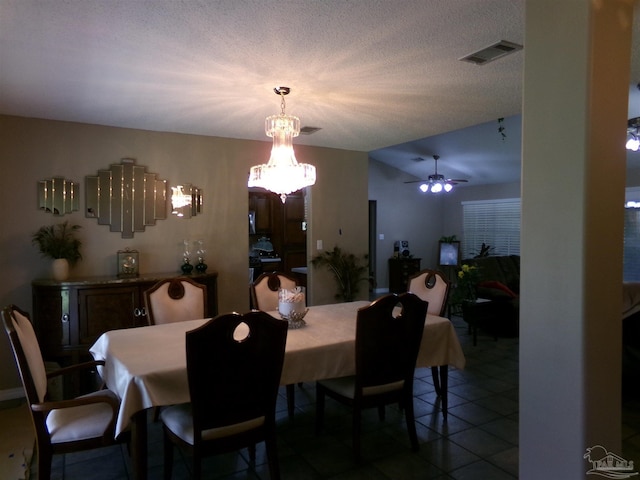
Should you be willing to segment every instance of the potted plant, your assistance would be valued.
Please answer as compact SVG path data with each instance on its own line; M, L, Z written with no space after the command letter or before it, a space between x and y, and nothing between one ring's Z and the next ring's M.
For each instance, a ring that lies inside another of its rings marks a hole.
M81 241L76 237L76 233L81 227L78 225L69 225L68 220L63 223L41 227L32 235L32 243L38 246L41 254L54 260L52 267L54 280L62 281L68 278L69 270L69 266L74 266L82 257L80 251Z
M331 271L338 285L338 292L335 297L346 302L353 301L359 291L359 283L368 279L368 264L360 261L368 259L365 254L362 259L353 254L345 252L336 245L333 250L325 251L314 257L311 261L314 267L320 267L325 266Z

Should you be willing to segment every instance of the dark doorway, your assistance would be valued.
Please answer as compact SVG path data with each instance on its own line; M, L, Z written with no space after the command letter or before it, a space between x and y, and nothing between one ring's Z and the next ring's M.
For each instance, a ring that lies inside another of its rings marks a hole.
M374 292L377 285L376 274L376 268L377 252L376 248L377 242L376 236L377 236L377 200L369 200L369 275L369 291L370 293Z

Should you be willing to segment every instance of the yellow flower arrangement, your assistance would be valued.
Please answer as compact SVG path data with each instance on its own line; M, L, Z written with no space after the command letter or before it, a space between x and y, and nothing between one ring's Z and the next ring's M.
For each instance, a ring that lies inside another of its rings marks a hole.
M477 294L476 289L479 278L478 266L463 264L457 274L458 279L454 294L456 303L460 303L464 301L475 301L477 298Z

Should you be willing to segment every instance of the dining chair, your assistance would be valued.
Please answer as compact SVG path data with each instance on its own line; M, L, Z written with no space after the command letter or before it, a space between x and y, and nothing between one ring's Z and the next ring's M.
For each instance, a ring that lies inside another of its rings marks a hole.
M450 284L443 272L429 269L424 269L409 278L407 290L416 295L423 300L429 302L428 313L433 315L444 316L447 306ZM448 382L444 379L439 376L448 374L445 370L441 370L436 366L431 366L431 372L436 394L442 398L442 387Z
M251 305L253 309L265 311L265 312L278 310L278 292L279 288L292 289L298 285L293 277L281 272L274 271L261 274L250 286ZM288 412L289 417L293 417L295 408L295 389L293 383L285 386L286 389Z
M409 278L408 283L407 291L413 293L423 300L428 302L428 313L434 315L443 316L446 309L450 285L443 272L428 269L424 269Z
M206 287L186 277L176 277L162 280L144 292L145 302L148 318L149 325L161 324L205 318L207 310L207 294Z
M278 292L279 288L291 289L297 286L296 280L292 277L284 273L275 271L261 274L250 286L251 303L253 309L265 311L274 311L278 309Z
M28 314L14 305L8 305L2 311L3 324L8 336L28 403L33 426L35 430L37 458L37 471L38 479L49 479L51 475L51 464L53 455L92 449L114 444L118 442L115 438L115 422L119 407L119 401L116 395L109 390L103 389L73 399L49 401L47 380L60 375L75 373L82 370L95 369L97 365L104 365L104 362L92 361L65 367L47 374L37 338Z
M252 311L244 314L231 313L218 316L200 327L187 332L185 342L190 403L172 406L163 410L160 416L163 423L164 439L164 463L165 479L171 478L173 459L173 444L177 444L190 451L193 459L192 476L196 479L201 478L201 456L231 452L248 446L251 460L255 462L255 445L264 440L271 479L279 479L279 468L276 441L275 407L283 364L288 326L287 322L272 317L265 312Z
M384 407L389 404L398 403L404 412L408 432L413 450L417 451L419 447L416 430L413 403L413 392L414 372L424 326L428 305L414 294L404 293L399 295L388 294L359 309L357 315L355 349L356 375L316 381L316 434L321 433L324 421L325 395L351 407L353 411L352 430L353 451L356 462L361 460L361 414L364 409L377 407L380 419L384 420ZM396 316L394 310L400 304L401 312Z

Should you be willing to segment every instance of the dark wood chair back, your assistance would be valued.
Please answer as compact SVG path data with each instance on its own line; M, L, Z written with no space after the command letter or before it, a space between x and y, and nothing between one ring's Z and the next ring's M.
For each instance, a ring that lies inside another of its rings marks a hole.
M356 332L356 395L361 394L369 388L403 382L408 385L412 385L416 361L422 338L428 304L413 294L406 293L399 295L389 294L378 299L368 306L361 308L358 312Z
M187 374L191 403L169 407L160 414L164 424L164 460L165 478L171 478L173 459L173 443L177 443L191 452L193 479L201 478L201 460L203 456L224 453L248 447L250 460L255 463L255 445L264 441L270 477L275 480L280 479L276 441L275 408L283 363L288 326L286 321L276 319L261 310L243 314L233 313L221 315L209 321L202 326L186 333Z
M263 312L255 311L240 315L235 313L218 316L201 327L186 334L187 369L195 432L232 425L264 417L264 423L269 428L275 428L275 407L283 363L288 326L286 321L276 319Z
M380 419L384 419L384 406L396 402L403 407L408 432L413 450L419 450L413 406L413 381L415 366L422 338L428 304L412 293L404 293L400 295L389 294L358 310L356 332L356 376L319 380L316 384L316 432L321 432L324 419L325 395L353 408L352 437L355 460L359 462L361 457L360 450L361 412L367 408L378 407Z

